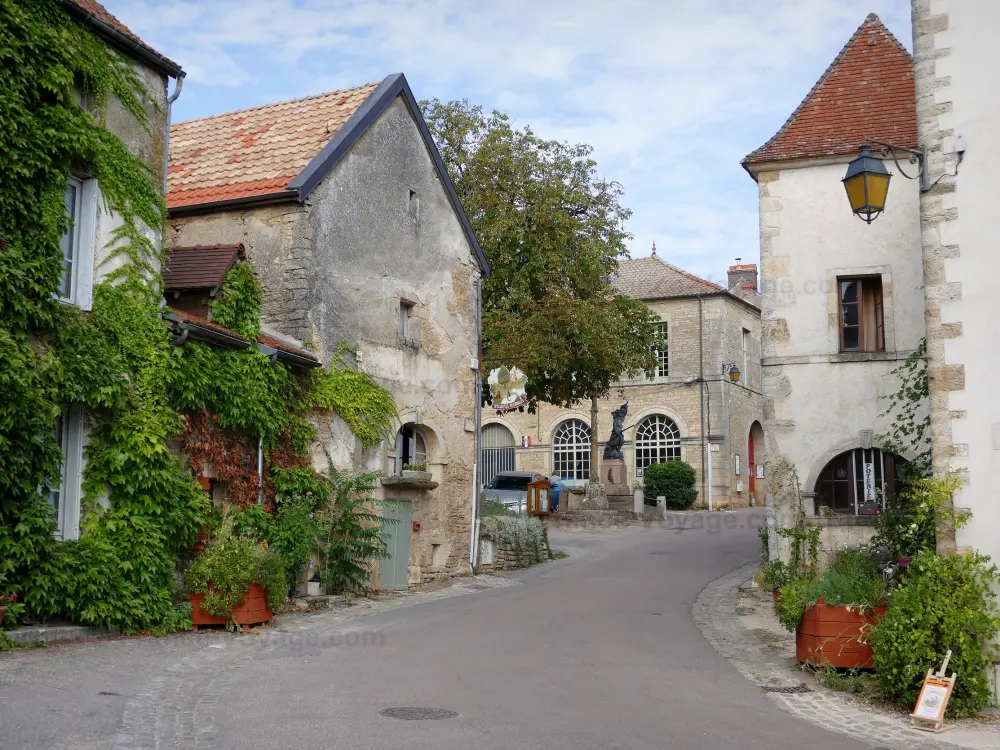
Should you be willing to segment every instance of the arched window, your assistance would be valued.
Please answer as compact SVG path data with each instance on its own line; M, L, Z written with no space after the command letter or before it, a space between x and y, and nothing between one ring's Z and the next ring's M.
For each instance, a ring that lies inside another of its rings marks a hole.
M637 426L635 440L635 465L637 477L642 477L645 468L654 463L660 463L671 460L681 460L681 453L680 434L676 424L670 419L663 415L656 414L646 418Z
M482 426L481 463L479 469L479 482L484 486L489 483L497 473L504 471L514 471L516 462L515 453L515 438L509 429L500 423L493 423Z
M427 465L427 451L425 438L421 433L420 428L413 424L408 423L402 426L396 437L395 454L393 464L394 473L398 475L406 465Z
M873 515L885 507L897 494L901 485L897 469L907 462L901 457L872 448L848 451L841 454L828 463L819 476L815 488L817 513L822 505L836 513L855 515Z
M577 419L570 419L561 423L556 430L553 437L554 465L554 474L565 479L589 479L590 471L590 456L591 434L589 426Z

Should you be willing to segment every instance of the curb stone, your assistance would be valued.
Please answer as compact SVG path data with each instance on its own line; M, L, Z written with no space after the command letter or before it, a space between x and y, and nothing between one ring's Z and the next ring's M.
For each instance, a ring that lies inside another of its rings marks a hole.
M791 659L781 660L766 648L759 637L749 630L736 610L735 603L741 599L739 589L748 583L758 565L754 563L740 568L708 585L699 596L692 610L693 619L711 645L751 682L769 691L767 695L777 706L799 718L832 731L852 736L884 750L936 750L944 748L997 748L1000 736L987 729L981 742L950 742L942 736L933 736L910 728L908 717L869 710L797 671ZM769 692L780 688L794 688L806 684L811 692L793 693ZM753 593L757 602L765 604L765 594ZM770 598L766 596L766 604L770 605Z

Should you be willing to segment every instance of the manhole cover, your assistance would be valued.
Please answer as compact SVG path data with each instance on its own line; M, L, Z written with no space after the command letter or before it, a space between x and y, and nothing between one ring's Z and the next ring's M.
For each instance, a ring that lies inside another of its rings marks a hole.
M814 691L803 683L798 685L792 686L762 686L763 692L774 693L791 694L810 693Z
M392 718L404 720L433 720L448 719L457 717L458 713L454 711L445 709L424 707L393 707L379 711L380 715Z

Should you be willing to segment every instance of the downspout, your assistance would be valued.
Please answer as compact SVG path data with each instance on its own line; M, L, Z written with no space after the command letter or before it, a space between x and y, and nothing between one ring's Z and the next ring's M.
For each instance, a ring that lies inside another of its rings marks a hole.
M711 432L711 393L710 382L705 382L706 418L706 440L707 462L707 500L708 510L713 510L712 483L712 454L710 438Z
M164 199L166 198L167 190L167 181L170 158L169 144L170 140L171 120L172 106L179 96L182 89L184 77L184 73L182 71L176 80L174 93L167 100L167 107L164 140L164 152L165 156L162 182Z
M476 339L476 349L477 357L472 368L475 378L475 454L473 468L472 509L472 520L470 532L470 572L474 574L478 556L480 525L480 480L478 471L481 460L482 381L481 373L482 343L481 318L482 296L482 276L476 279L476 305L474 330Z
M260 436L258 440L258 449L257 453L258 463L259 490L258 501L258 505L262 505L264 497L263 455L263 436Z
M703 300L701 295L698 295L699 313L699 397L700 419L701 443L702 487L702 499L707 498L706 481L705 431L705 404L704 387L705 383L704 376L703 347Z

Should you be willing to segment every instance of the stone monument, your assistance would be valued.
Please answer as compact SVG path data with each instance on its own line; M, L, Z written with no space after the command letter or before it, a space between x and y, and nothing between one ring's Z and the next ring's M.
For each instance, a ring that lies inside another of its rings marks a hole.
M611 434L606 442L599 474L601 482L606 485L607 502L610 509L633 512L633 494L629 481L622 448L624 444L623 428L628 411L627 401L612 412L613 423Z

